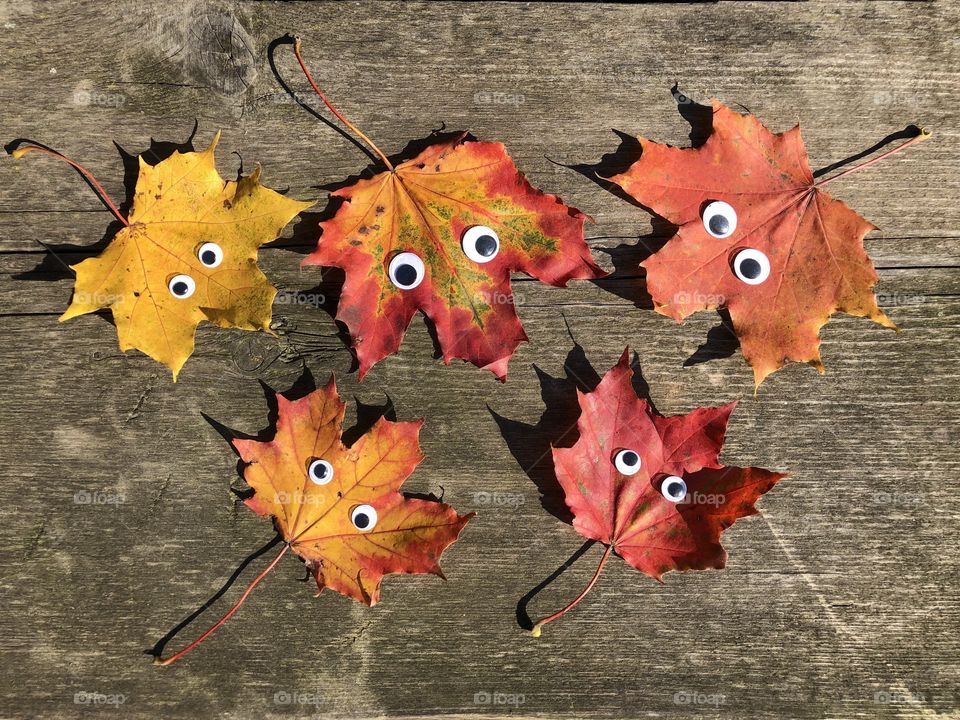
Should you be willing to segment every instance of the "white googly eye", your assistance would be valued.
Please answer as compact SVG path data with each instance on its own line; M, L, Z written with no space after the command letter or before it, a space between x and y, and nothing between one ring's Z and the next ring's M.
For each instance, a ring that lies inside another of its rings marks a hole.
M478 224L467 229L462 238L462 250L470 260L481 264L489 262L495 258L499 252L500 246L499 236L493 229Z
M217 244L212 242L208 242L201 245L197 252L197 257L203 265L209 268L216 268L222 263L224 256L222 248Z
M639 455L636 451L629 449L622 449L615 454L614 459L614 464L617 471L627 476L631 476L635 474L640 470L641 464L641 459Z
M311 481L317 485L326 485L334 478L334 470L332 464L325 460L317 459L310 463L308 470L308 474Z
M722 239L729 237L735 231L737 224L737 214L733 207L724 201L715 201L708 204L703 212L702 221L707 232L715 238Z
M361 531L369 531L376 525L378 518L376 510L369 504L356 506L351 512L351 521L356 528Z
M196 289L196 283L189 275L180 274L173 277L169 280L168 289L173 296L178 299L186 299L193 295Z
M421 284L425 276L425 267L422 259L412 252L404 252L395 256L391 261L389 267L389 277L392 283L401 290L412 290Z
M737 277L746 284L755 285L761 284L769 277L771 268L768 257L759 250L751 249L745 249L738 252L733 261L733 270Z
M684 500L687 494L687 486L684 480L677 476L668 476L661 482L661 492L664 498L673 503L679 503Z

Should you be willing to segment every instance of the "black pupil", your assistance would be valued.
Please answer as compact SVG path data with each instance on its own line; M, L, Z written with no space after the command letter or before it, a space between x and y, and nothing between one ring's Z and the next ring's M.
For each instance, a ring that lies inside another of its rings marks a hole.
M740 271L743 276L749 279L754 279L760 276L762 267L756 259L746 258L740 264Z
M478 254L484 257L490 257L496 252L497 246L497 242L495 238L490 235L483 235L476 240L475 248Z
M314 474L318 479L322 479L326 477L328 473L328 468L324 465L322 463L318 463L314 468Z
M668 494L672 497L676 497L682 494L683 490L683 486L679 483L673 482L668 487Z
M354 522L356 526L361 529L366 528L369 524L370 520L368 515L364 513L357 513L354 518Z
M622 456L622 461L626 466L630 467L635 466L639 462L639 458L636 453L631 451L626 451Z
M216 260L216 255L214 251L208 249L203 252L201 258L202 262L207 265L212 265Z
M185 295L188 290L187 284L183 281L176 281L173 286L173 293L176 295Z
M395 278L398 284L402 286L409 286L415 283L417 279L417 271L415 267L409 264L403 264L396 268L395 273Z
M730 225L728 218L720 214L715 214L708 220L709 227L712 232L717 235L724 235L729 231Z

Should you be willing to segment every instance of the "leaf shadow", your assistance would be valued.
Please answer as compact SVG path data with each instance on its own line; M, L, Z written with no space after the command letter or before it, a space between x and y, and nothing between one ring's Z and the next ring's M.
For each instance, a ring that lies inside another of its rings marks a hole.
M523 596L518 602L516 608L516 616L517 624L523 629L529 631L533 629L534 624L527 611L529 603L542 591L560 577L595 544L596 540L586 540L568 559L536 586Z
M233 429L203 412L200 416L226 441L237 457L236 470L237 477L231 485L231 490L240 502L254 495L252 489L242 481L243 471L245 464L233 444L233 440L249 440L259 442L268 442L275 436L279 407L277 398L278 393L262 380L257 380L267 406L267 422L264 428L252 434ZM309 368L304 367L303 372L283 395L288 399L295 400L305 396L317 388L316 382Z
M189 626L228 591L247 567L256 559L283 541L281 536L278 532L272 539L241 561L234 571L223 585L199 607L191 613L154 644L151 648L144 650L144 654L152 656L156 659L161 658L166 645L184 629Z
M374 152L343 128L323 116L312 106L303 100L301 96L291 88L282 76L276 63L275 55L278 48L285 45L294 46L296 39L292 36L287 34L271 41L267 49L267 60L272 73L280 86L291 98L297 105L333 130L360 150L373 161L379 160Z
M720 323L708 331L705 341L683 362L683 367L691 367L708 361L729 358L740 348L740 341L735 332L729 312L726 308L721 308L716 311L720 318Z
M564 378L554 378L534 364L533 368L538 377L545 409L537 423L533 425L504 417L488 406L488 410L494 419L513 457L539 490L541 505L545 510L564 523L571 524L573 517L564 500L564 494L557 479L552 456L552 448L571 447L578 441L577 423L581 413L577 392L589 392L596 388L601 379L588 360L582 346L575 341L564 362ZM631 364L634 369L632 383L639 397L647 399L653 408L648 385L640 372L638 358L635 352Z
M612 247L602 247L598 250L610 256L614 269L609 276L591 281L601 288L631 302L640 309L653 309L654 304L646 288L646 271L639 265L663 247L676 232L678 227L633 198L623 188L607 179L626 172L642 155L642 145L638 138L617 129L611 130L621 141L614 151L604 154L598 162L566 165L623 201L642 209L651 215L652 233L638 237L636 243L625 243ZM690 124L689 138L693 147L701 146L712 132L713 118L713 107L696 103L681 92L676 83L670 91L677 104L678 113Z
M862 151L817 170L812 173L815 179L824 176L849 164L864 158L878 151L887 145L898 140L910 140L922 134L922 129L915 125L909 125L904 129L888 135L872 146Z

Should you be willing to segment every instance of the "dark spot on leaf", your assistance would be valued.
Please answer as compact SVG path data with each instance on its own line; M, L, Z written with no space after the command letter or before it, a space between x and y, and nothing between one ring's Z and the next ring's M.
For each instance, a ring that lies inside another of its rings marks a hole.
M230 200L229 199L225 199L223 203L223 207L226 209L230 209L232 208L232 204Z

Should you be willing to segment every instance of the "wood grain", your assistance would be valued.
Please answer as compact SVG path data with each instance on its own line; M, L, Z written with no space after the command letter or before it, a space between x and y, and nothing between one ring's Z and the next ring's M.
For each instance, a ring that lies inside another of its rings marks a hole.
M262 266L290 300L274 307L278 337L203 327L179 382L143 355L119 352L113 325L97 315L57 324L73 284L61 264L89 255L109 232L110 216L70 170L39 158L0 161L0 362L2 370L0 485L0 716L68 718L104 714L130 718L437 717L553 717L910 718L960 716L960 555L957 550L960 281L960 178L957 173L960 70L957 3L624 5L179 2L33 2L0 3L0 136L44 141L84 163L119 201L131 183L115 143L131 155L190 139L201 147L221 127L219 163L224 176L260 161L268 185L325 204L325 187L361 172L370 161L348 138L292 100L285 86L317 110L287 45L272 42L295 32L321 84L341 110L390 153L442 126L502 141L531 181L594 216L588 241L616 279L555 289L517 278L519 313L532 340L515 354L507 384L460 362L444 367L423 324L415 321L399 354L378 365L361 385L330 315L338 298L336 276L297 267L315 237L316 213L308 214L262 257ZM692 97L738 103L778 130L800 121L814 168L843 160L913 122L931 128L934 139L830 188L881 229L866 241L880 274L881 303L903 332L840 315L824 329L825 376L796 365L771 376L754 399L751 371L708 313L679 326L645 308L642 278L631 271L645 246L663 239L648 215L568 166L595 164L621 144L613 130L685 146L691 132L669 90L676 83ZM319 382L335 371L343 395L363 403L362 420L390 401L399 419L424 418L425 461L404 489L440 493L459 510L480 513L443 559L447 577L397 577L385 581L382 604L370 609L328 592L316 599L299 563L285 559L240 612L189 659L161 671L146 653L241 570L238 581L166 646L175 651L227 609L273 551L243 562L272 538L271 526L234 502L236 457L202 413L231 428L253 433L266 427L267 405L258 380L285 391L307 371ZM763 515L743 521L725 535L730 562L724 572L675 574L661 587L619 561L610 563L589 599L534 641L522 631L523 618L555 610L585 584L601 554L540 504L538 457L573 423L572 389L610 368L626 344L632 347L651 399L665 415L739 398L723 460L791 472L761 503ZM80 692L124 697L121 708L83 703ZM117 504L78 504L83 492L116 495ZM485 505L485 493L501 493L510 502Z

